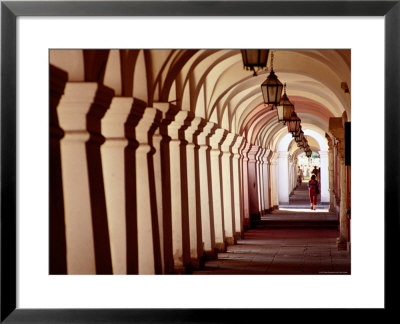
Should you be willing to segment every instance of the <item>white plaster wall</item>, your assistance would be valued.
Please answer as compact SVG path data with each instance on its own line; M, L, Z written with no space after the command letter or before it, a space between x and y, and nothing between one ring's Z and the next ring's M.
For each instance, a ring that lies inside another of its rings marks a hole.
M286 203L290 202L289 201L289 182L288 157L289 153L287 152L279 152L277 167L278 197L279 204Z

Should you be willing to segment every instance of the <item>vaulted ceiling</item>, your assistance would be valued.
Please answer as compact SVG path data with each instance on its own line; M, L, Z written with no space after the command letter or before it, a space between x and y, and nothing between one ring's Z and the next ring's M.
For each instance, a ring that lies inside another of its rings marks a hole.
M245 136L251 143L274 149L287 131L286 127L277 122L277 112L264 104L260 86L268 75L268 71L259 71L256 76L243 68L242 57L239 49L190 49L120 50L50 50L50 63L68 71L70 81L96 81L114 89L116 96L131 96L144 101L150 106L157 102L172 102L181 108L215 123L231 132ZM350 50L313 49L309 50L299 49L275 49L274 54L274 70L280 81L287 84L287 94L301 120L302 127L316 131L323 137L328 133L329 117L340 117L345 113L349 122L351 118L351 59ZM348 86L346 92L343 85Z

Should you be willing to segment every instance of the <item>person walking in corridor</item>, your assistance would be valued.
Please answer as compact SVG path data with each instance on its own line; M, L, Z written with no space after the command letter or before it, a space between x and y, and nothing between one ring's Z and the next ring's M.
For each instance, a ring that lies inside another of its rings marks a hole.
M297 183L298 187L300 187L304 177L303 174L303 172L301 168L299 167L301 166L298 166L298 170Z
M317 197L319 193L319 183L316 179L316 175L314 174L313 174L310 181L309 180L308 186L309 190L310 206L312 210L316 210L317 201Z
M316 176L316 180L319 181L319 173L320 171L318 167L316 166L314 166L314 169L310 172Z

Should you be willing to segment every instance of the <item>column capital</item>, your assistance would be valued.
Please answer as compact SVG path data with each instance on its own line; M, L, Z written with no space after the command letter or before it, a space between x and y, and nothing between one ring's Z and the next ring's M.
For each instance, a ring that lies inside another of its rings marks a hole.
M64 89L67 81L68 81L68 73L50 64L49 78L50 76L49 101L49 121L51 138L56 139L61 139L64 135L63 131L59 125L59 119L57 113L57 107L59 103L61 97L64 93Z
M206 121L207 120L202 120L199 126L199 129L196 135L196 144L199 145L204 146L208 146L209 144L209 137L212 136L217 126L215 123Z
M224 129L220 128L216 128L218 129L215 129L214 133L210 138L210 145L211 145L213 149L215 149L219 150L221 145L225 139L226 136L228 132Z
M267 148L265 149L265 153L262 158L264 160L262 161L266 163L268 162L268 158L271 152L271 150Z
M252 145L247 155L248 155L249 161L254 162L256 162L256 156L260 149L261 149L260 147L256 145Z
M125 128L124 126L129 116L133 109L134 98L130 97L114 97L111 102L110 107L102 120L102 133L106 138L113 139L125 139Z
M168 126L174 121L176 113L177 115L179 111L181 111L178 107L172 104L164 102L156 102L152 104L154 108L161 112L161 120L159 126L159 134L164 138L162 139L168 140L170 139Z
M242 146L242 150L241 154L245 157L247 158L248 152L250 151L251 147L251 143L250 143L245 139L243 142Z
M259 159L261 164L263 164L265 162L264 158L267 154L268 153L266 148L262 148L261 155L260 153Z
M336 144L335 142L334 146L337 150L337 154L339 158L343 158L344 160L345 154L345 145L344 141L338 140L336 140Z
M171 104L167 102L153 102L153 104L152 106L160 111L161 111L162 115L162 119L163 119L167 118L167 114L168 112L171 108Z
M191 121L193 117L189 112L190 111L179 110L174 116L174 120L169 123L168 128L168 134L173 140L184 139L184 134L181 135L180 133L187 129L190 125Z
M135 128L135 137L139 144L148 144L148 135L153 133L159 124L161 120L162 114L158 109L147 107L144 112L140 120Z
M333 145L331 136L326 133L325 134L325 138L326 138L329 149L333 149L334 145Z
M239 154L241 146L243 145L245 139L244 138L244 137L237 135L236 139L232 147L232 152L235 154Z
M114 91L111 89L95 82L67 82L65 86L64 94L61 98L58 108L58 112L60 117L60 126L66 131L91 131L101 133L100 121L108 108L114 95Z
M342 117L336 117L334 118L330 118L329 121L329 130L338 142L337 146L339 155L341 155L344 159L345 151L345 130L344 130Z
M194 117L191 121L189 126L184 130L184 136L186 140L190 143L194 143L194 137L197 136L196 134L202 125L202 118L198 117Z
M340 164L344 166L345 164L345 158L343 153L343 155L339 154L338 156Z
M49 85L50 95L54 93L58 95L62 95L64 92L65 84L67 83L68 79L68 73L63 70L56 67L50 64L50 68L49 70L51 81Z
M235 142L237 135L233 133L227 133L223 142L221 145L221 148L224 153L232 153L232 148L235 143Z
M271 153L269 157L270 164L276 164L279 154L278 152L271 151Z
M263 154L265 154L264 148L262 148L260 147L259 151L256 153L255 158L257 162L257 163L261 164L262 162L262 158Z

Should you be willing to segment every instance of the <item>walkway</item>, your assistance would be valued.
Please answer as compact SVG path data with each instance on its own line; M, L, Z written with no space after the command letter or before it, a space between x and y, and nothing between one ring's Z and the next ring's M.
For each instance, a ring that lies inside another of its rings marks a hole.
M284 206L268 215L262 216L256 227L245 232L243 239L238 240L237 244L228 246L226 253L218 253L218 259L206 261L204 268L193 273L214 275L221 274L350 274L350 252L337 250L336 239L339 235L338 228L338 223L336 215L328 211L328 205L319 205L316 211L309 210L307 195L307 188L304 183L300 188L296 189L290 199L289 205Z

